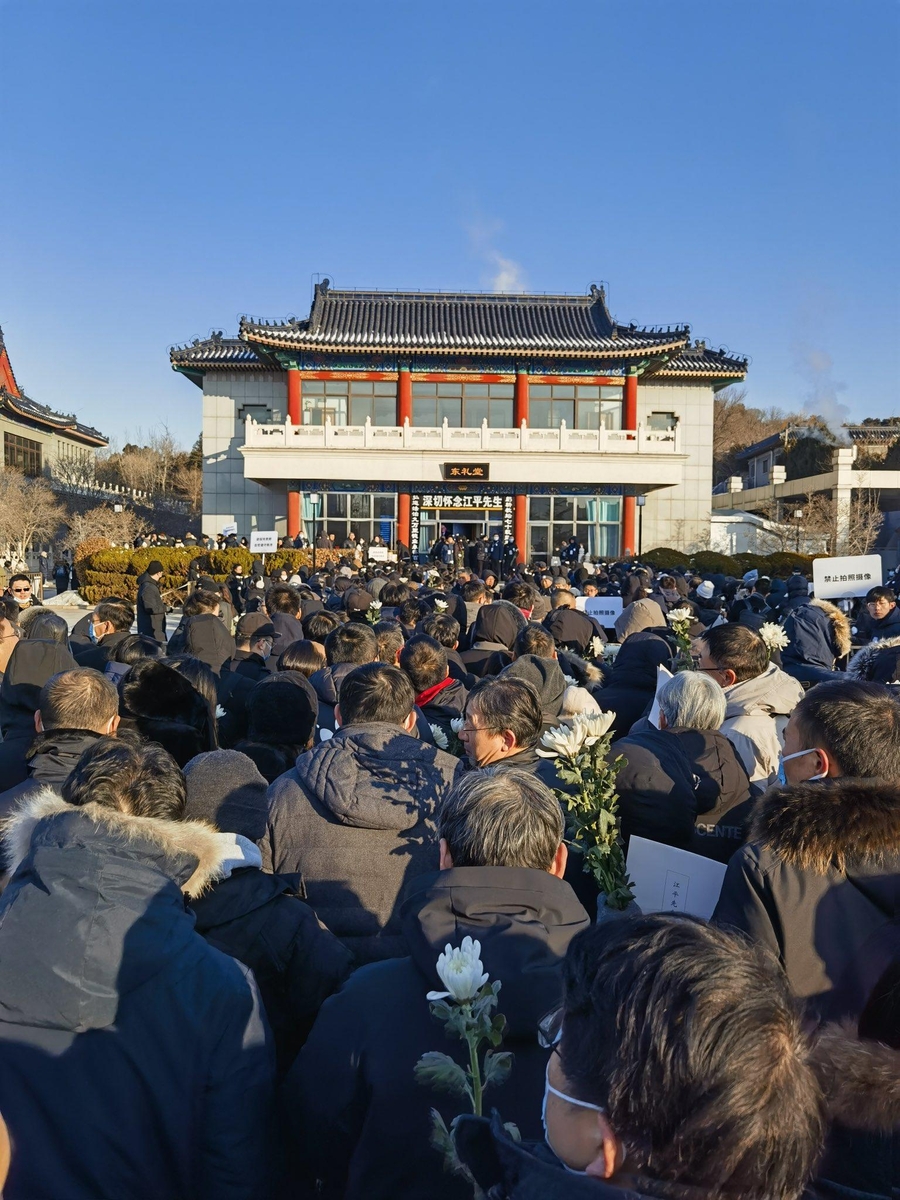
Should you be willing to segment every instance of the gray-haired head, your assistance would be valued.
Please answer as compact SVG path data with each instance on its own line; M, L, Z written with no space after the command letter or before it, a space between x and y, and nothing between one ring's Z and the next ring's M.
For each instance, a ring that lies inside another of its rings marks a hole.
M703 730L719 730L725 718L726 700L723 690L705 673L685 671L678 674L664 684L659 693L659 705L661 713L665 716L667 726Z
M466 774L454 787L441 806L438 821L439 836L445 840L454 866L490 866L521 867L547 871L551 867L564 834L564 824L559 802L551 791L530 772L517 768L486 768Z

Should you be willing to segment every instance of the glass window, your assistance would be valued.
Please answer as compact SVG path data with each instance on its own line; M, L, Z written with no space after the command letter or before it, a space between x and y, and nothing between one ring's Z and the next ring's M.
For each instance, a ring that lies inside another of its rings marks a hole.
M344 493L338 493L330 492L326 494L326 515L330 518L346 518L347 514L347 495Z
M491 398L490 405L489 425L493 428L513 428L513 399L497 399Z
M531 384L529 387L529 397L531 401L538 400L548 400L552 398L552 388L548 385L541 385Z
M480 426L484 420L488 420L490 425L489 416L492 407L487 398L482 400L469 398L467 394L465 407L466 417L466 427L473 427Z
M360 395L371 396L373 392L373 383L366 381L350 381L350 391L351 395Z
M603 386L600 390L601 399L614 399L623 400L624 388L620 386Z
M490 395L492 399L514 399L514 385L510 384L490 384Z
M6 466L22 470L26 476L36 476L41 474L42 468L42 448L39 442L18 435L4 432L4 461Z
M437 424L442 424L445 417L448 422L449 426L458 428L462 424L460 419L462 402L458 395L454 398L448 397L442 398L439 393L437 404Z
M675 413L671 412L651 412L648 417L648 428L655 431L670 431L674 430L677 424L677 417Z
M379 426L395 426L397 414L396 409L396 396L380 394L376 392L373 405L373 424Z
M553 507L554 522L565 521L571 522L573 519L573 503L571 497L558 496L554 498Z
M395 514L395 497L392 495L374 495L374 515L376 519L384 519L393 518Z
M550 506L551 502L549 497L529 497L529 516L532 521L549 521L550 517Z
M622 426L622 387L574 384L530 385L529 391L530 403L529 425L535 428L559 428L564 420L568 428L589 429L607 428L619 430Z
M546 558L549 553L549 530L547 525L531 525L530 530L531 551L533 557L541 556Z
M396 399L397 390L397 386L396 382L388 380L374 383L374 396L389 396Z
M600 390L599 386L577 386L577 397L579 400L586 399L600 399Z
M437 385L437 395L440 397L459 397L461 394L461 384L453 383L441 383Z
M350 520L357 520L366 519L370 517L371 497L368 493L350 493Z
M622 420L623 404L621 400L609 400L601 399L600 406L600 421L602 426L607 429L622 429Z
M326 381L325 386L325 391L326 395L347 395L347 384L339 380L337 381Z
M323 395L325 390L325 385L323 381L315 380L309 380L303 379L301 385L301 392L305 395Z
M412 382L412 397L437 396L437 384L425 382Z
M536 428L552 428L552 405L550 400L536 400L531 399L529 407L529 426Z
M433 427L436 423L436 402L434 397L419 398L414 395L412 405L412 424L421 427Z

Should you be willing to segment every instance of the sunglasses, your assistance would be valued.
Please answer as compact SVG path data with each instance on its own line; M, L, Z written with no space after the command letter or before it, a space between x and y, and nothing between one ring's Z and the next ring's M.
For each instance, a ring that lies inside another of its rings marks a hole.
M13 594L26 594L31 592L31 587L25 587L23 588L12 588Z

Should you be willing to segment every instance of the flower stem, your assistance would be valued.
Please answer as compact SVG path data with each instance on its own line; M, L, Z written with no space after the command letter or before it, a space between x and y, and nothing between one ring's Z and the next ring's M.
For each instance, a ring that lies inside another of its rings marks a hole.
M482 1116L482 1084L479 1060L477 1050L479 1038L470 1034L467 1038L470 1055L470 1072L472 1088L472 1099L473 1111L476 1116Z

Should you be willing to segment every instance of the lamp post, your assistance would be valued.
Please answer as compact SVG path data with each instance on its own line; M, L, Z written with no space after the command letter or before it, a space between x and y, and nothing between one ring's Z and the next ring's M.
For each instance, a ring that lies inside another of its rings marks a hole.
M312 509L313 538L312 541L312 562L314 572L316 567L317 524L317 511L320 500L320 495L316 492L308 494L308 499Z
M646 494L641 494L636 497L636 503L638 510L638 560L640 560L642 552L642 522L643 508L646 503Z

